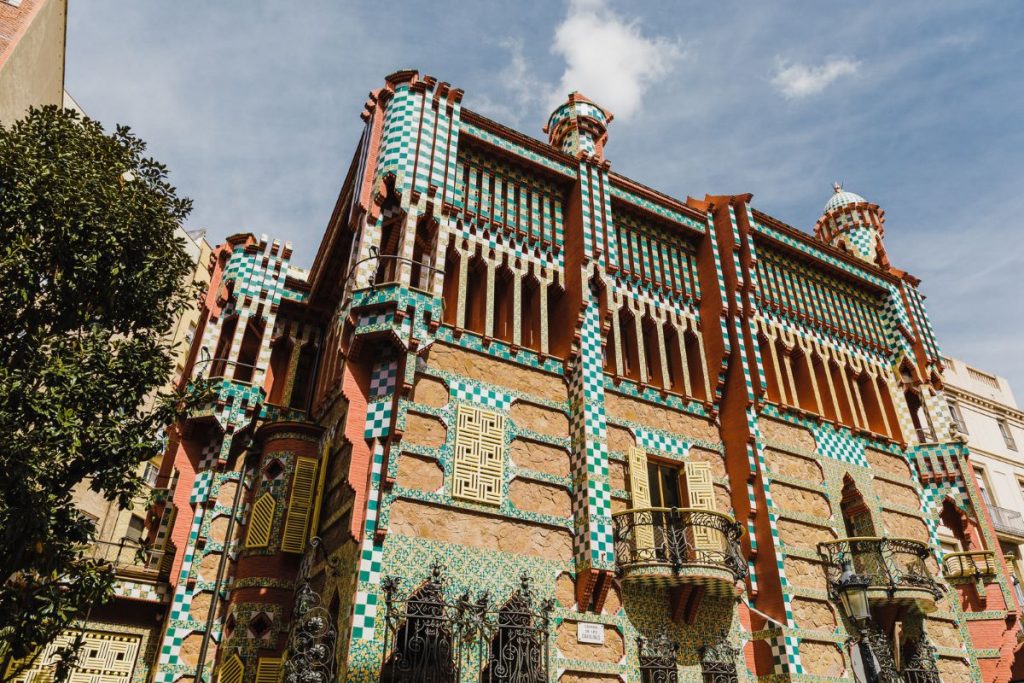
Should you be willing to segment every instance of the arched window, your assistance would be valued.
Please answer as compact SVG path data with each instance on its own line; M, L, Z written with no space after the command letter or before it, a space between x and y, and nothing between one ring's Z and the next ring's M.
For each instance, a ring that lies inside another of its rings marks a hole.
M618 336L622 357L622 375L636 382L640 381L641 376L639 358L639 348L637 336L637 329L634 315L627 305L619 309L618 316L619 325Z
M316 360L316 347L310 342L306 342L301 348L299 357L296 367L289 404L289 407L300 410L308 410L309 398L311 393Z
M639 664L641 683L678 683L678 671L677 658L678 646L663 630L649 640L642 637L637 638Z
M684 341L686 352L686 361L693 398L703 401L708 399L705 383L704 370L704 360L699 339L693 331L689 329L684 333Z
M439 575L435 575L409 596L400 613L387 615L385 659L380 674L380 682L385 683L404 683L408 681L420 681L434 683L454 683L459 679L454 659L455 644L453 640L452 628Z
M493 310L493 338L512 344L514 337L514 324L516 313L514 306L514 273L503 263L496 271L494 285Z
M267 376L268 397L266 402L280 406L287 384L287 377L293 346L291 340L287 337L281 337L273 343Z
M480 678L482 683L543 683L547 681L547 631L538 621L528 586L516 591L497 613L497 627L490 643L489 658Z
M241 382L250 382L253 377L256 365L260 352L262 339L266 321L261 314L257 313L248 319L239 350L239 355L234 369L233 378Z
M521 311L520 315L521 327L521 344L525 347L537 351L541 350L541 321L540 298L540 284L535 278L528 276L523 278L521 285Z
M482 335L485 330L487 298L487 267L483 259L478 256L473 256L468 263L467 283L465 295L465 316L464 320L465 328Z
M666 388L675 393L683 394L685 389L684 374L685 370L682 363L682 353L680 345L678 329L670 322L666 322L663 326L663 334L666 357Z
M443 322L453 326L457 323L461 260L452 238L448 245L445 257L443 291L444 310L443 315Z
M430 289L431 277L437 243L437 222L431 219L424 218L418 222L416 230L411 268L410 286L425 291Z

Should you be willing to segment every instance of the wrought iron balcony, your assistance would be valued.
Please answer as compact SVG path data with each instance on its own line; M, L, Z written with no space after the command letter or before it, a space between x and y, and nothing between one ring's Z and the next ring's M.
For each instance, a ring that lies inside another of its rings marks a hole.
M943 569L946 579L963 579L967 578L978 580L984 577L993 576L997 573L995 555L993 551L982 550L984 551L975 551L948 553L943 557Z
M1024 515L1017 511L989 504L987 506L990 512L994 528L997 533L1011 536L1015 539L1024 538Z
M924 543L912 539L871 537L852 537L818 544L818 551L824 560L830 587L833 592L842 575L849 570L868 581L868 596L871 601L885 603L913 602L926 612L934 611L936 602L943 594L943 590L936 582L925 561L932 556L929 547Z
M665 585L679 585L698 582L726 589L747 575L747 565L741 554L739 545L742 529L730 516L715 511L687 508L646 508L625 511L612 515L617 562L624 580L636 580Z
M537 605L530 585L531 579L524 574L519 587L504 604L492 603L486 592L474 600L467 592L453 598L441 566L435 562L430 577L411 593L400 597L400 581L387 576L382 584L385 595L384 653L379 680L383 683L495 683L507 681L522 683L546 683L549 679L549 624L553 601L547 600Z
M168 542L166 549L157 549L149 548L136 541L125 538L118 542L96 541L92 542L86 552L86 557L112 566L117 576L152 581L166 580L169 574L175 551L174 545Z

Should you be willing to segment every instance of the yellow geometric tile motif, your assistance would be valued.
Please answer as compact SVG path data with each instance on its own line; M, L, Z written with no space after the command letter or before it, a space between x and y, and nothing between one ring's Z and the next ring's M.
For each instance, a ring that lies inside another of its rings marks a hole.
M83 643L79 651L78 665L73 669L68 680L72 683L130 683L142 639L138 636L88 631L83 634ZM49 644L31 666L20 673L13 681L20 683L40 683L53 680L57 652L62 648L73 643L78 635L78 631L65 631Z
M651 500L647 466L647 456L644 448L631 447L629 451L630 490L633 510L651 507ZM634 536L637 550L653 548L654 544L653 528L649 525L643 524L634 527Z
M465 404L458 404L452 482L452 497L459 499L497 506L502 503L505 417L499 413L476 406Z
M709 510L715 510L715 504L713 482L709 463L703 462L686 462L685 467L685 473L689 508ZM698 553L703 550L712 551L720 551L723 547L724 539L721 532L704 526L696 525L692 527L694 546Z

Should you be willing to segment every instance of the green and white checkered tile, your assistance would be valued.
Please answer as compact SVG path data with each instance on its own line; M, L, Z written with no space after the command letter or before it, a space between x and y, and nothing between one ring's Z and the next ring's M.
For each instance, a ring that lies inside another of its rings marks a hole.
M189 500L190 504L204 503L209 497L211 483L214 475L213 470L206 470L199 473L195 478Z
M378 398L392 393L395 389L398 371L398 364L397 359L385 359L375 364L371 376L369 392L371 398Z
M390 396L383 399L368 404L366 424L364 434L364 438L369 439L374 439L388 435L392 414L392 399Z
M863 439L853 435L846 427L838 430L827 424L815 425L813 431L818 453L845 463L865 468L869 467L865 454L865 444Z
M637 442L646 449L654 450L683 457L689 454L690 444L683 440L676 437L659 431L639 427L634 430Z
M375 636L375 628L379 597L377 593L358 589L353 609L352 641L360 641L373 640Z
M500 411L508 411L512 401L510 395L491 387L460 379L451 379L450 383L450 396L453 401L469 402Z

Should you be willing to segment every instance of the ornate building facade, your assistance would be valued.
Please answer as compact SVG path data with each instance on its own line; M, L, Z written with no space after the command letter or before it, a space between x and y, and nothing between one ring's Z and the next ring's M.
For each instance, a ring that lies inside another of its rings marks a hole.
M612 114L575 93L550 116L543 144L461 107L462 91L411 70L393 73L367 101L361 138L311 270L292 267L290 246L242 233L214 248L212 280L188 363L189 376L212 379L216 391L206 408L175 427L163 487L150 513L152 543L174 557L165 577L145 594L126 584L114 611L131 605L143 653L129 679L170 683L217 679L221 683L372 681L840 681L1008 681L1017 641L1019 606L964 443L952 437L940 375L943 363L915 278L891 265L884 246L884 213L877 205L837 187L810 235L755 209L750 195L671 198L614 172L605 154ZM940 527L958 536L958 551L942 548Z

